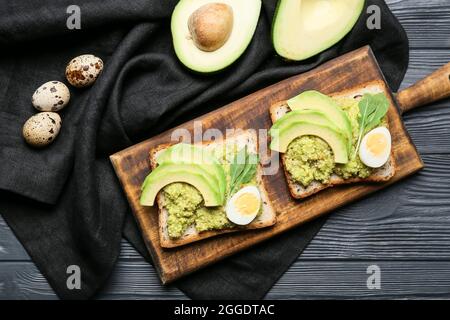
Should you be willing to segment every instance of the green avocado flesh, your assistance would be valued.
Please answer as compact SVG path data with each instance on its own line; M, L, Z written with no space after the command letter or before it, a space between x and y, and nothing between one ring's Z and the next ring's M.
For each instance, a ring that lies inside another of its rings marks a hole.
M300 61L311 57L331 47L343 38L353 27L356 23L364 7L364 0L279 0L275 14L272 29L272 39L276 52L281 56L290 60Z
M223 198L216 180L212 179L202 167L202 166L195 164L183 164L163 163L157 167L148 175L143 184L142 193L140 200L141 205L150 206L154 205L156 196L161 189L170 184L176 182L182 182L190 184L196 188L203 195L205 206L217 206L223 204Z
M198 232L202 232L210 230L222 230L236 227L236 225L229 221L226 215L225 206L207 207L202 203L199 191L185 183L175 183L167 186L163 189L164 197L164 207L168 212L168 233L171 238L178 238L183 235L189 227L194 226ZM229 161L237 152L237 146L233 145L229 145L226 147L218 147L210 150L213 157L217 159L225 172L226 182L227 198L232 194L228 194L230 179L230 168ZM246 185L257 185L256 174L252 180Z
M288 146L285 155L285 159L286 169L290 174L294 181L306 187L313 181L317 181L323 183L329 182L331 175L335 174L345 179L354 178L366 178L371 175L373 170L362 163L357 154L354 158L350 157L347 163L343 164L335 163L333 152L329 145L321 138L314 136L302 136L294 139ZM358 137L359 129L358 119L359 113L358 101L353 99L336 99L335 102L347 116L350 121L352 129L352 146L349 155L354 153ZM386 118L381 123L382 127L386 125Z
M282 130L291 125L292 123L304 121L311 123L315 123L320 125L324 125L333 128L333 130L343 135L341 131L334 123L324 112L314 110L310 110L304 109L306 110L298 110L292 111L286 114L275 123L271 128L269 132L271 135L275 133L276 130Z
M200 164L209 176L216 181L219 186L219 191L225 201L226 183L226 179L224 170L217 159L209 152L203 148L194 145L183 143L179 143L167 149L157 157L157 163L160 164L168 162L173 163L193 163Z
M330 146L333 151L334 157L334 162L339 163L347 163L349 158L346 138L337 131L336 131L330 126L304 121L297 121L289 125L285 128L281 130L277 134L273 136L271 144L271 149L282 153L286 152L290 143L297 138L303 136L315 136L324 140Z
M171 29L174 48L176 54L181 63L191 70L202 73L209 73L218 71L227 67L237 60L244 52L250 43L256 29L261 9L261 0L223 0L219 1L209 0L180 0L174 9L171 20ZM224 45L213 51L204 51L198 48L194 42L189 29L189 19L194 12L204 5L213 3L223 3L228 5L232 8L233 16L233 23L231 32Z
M311 90L310 91L306 91L293 98L289 99L287 102L288 106L294 111L301 110L315 110L326 114L329 120L330 120L342 131L346 138L348 143L348 149L350 152L352 139L352 125L347 115L338 105L333 99L317 91Z
M158 166L147 178L143 185L143 191L141 202L150 203L149 198L155 198L154 189L162 189L163 196L163 206L168 212L167 226L169 237L175 239L181 237L189 227L193 227L199 232L228 229L237 227L227 217L225 210L225 201L218 203L219 194L222 187L211 176L217 174L224 177L219 179L225 188L223 199L228 198L228 194L230 179L230 168L229 161L238 152L236 144L206 149L202 147L185 144L177 144L167 149L157 157ZM159 178L166 180L170 170L174 170L177 176L172 182L160 188L161 184ZM192 174L186 179L181 179L186 171L201 176L200 183L193 184L199 180L194 176L195 182ZM176 169L167 169L151 178L152 173L161 168L178 168ZM206 197L211 197L216 204L211 206L206 202ZM249 183L244 185L257 185L256 174ZM204 184L209 188L209 192L201 189ZM150 185L158 183L160 184L150 190ZM194 170L188 166L196 167ZM197 168L202 166L202 171Z
M167 186L163 189L164 199L164 207L168 212L168 218L167 223L168 233L171 238L180 238L190 226L194 226L198 232L213 230L220 230L226 228L231 228L235 226L228 220L223 206L211 207L205 207L202 196L198 190L190 185L185 183L174 183Z

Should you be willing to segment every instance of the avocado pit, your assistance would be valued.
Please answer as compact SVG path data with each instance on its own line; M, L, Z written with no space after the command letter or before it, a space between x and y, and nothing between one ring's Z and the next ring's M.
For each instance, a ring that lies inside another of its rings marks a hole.
M215 51L223 46L229 38L233 28L234 17L233 14L233 9L229 5L222 3L210 3L202 6L192 13L188 21L188 26L191 37L196 47L203 51L210 52Z

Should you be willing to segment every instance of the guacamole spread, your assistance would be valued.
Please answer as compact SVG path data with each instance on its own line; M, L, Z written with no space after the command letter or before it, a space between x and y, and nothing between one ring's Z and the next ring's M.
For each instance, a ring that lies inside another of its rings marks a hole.
M198 232L202 232L212 230L218 230L236 227L226 216L225 207L205 207L201 193L194 187L186 183L178 182L167 185L163 190L164 198L164 207L168 212L168 233L171 238L180 238L190 226L194 226ZM225 172L227 183L227 197L229 196L230 170L229 159L237 153L236 147L227 146L227 148L217 148L212 151L214 155L220 161ZM244 185L256 185L256 175L251 182ZM260 208L258 215L262 212Z
M312 136L302 136L292 141L289 145L286 154L286 167L294 180L305 186L307 186L314 180L327 183L333 171L334 164L334 160L332 151L328 144L320 138Z
M219 207L207 208L203 206L203 199L199 191L192 186L186 183L179 182L168 185L163 189L164 195L164 206L168 211L168 232L170 237L175 238L182 236L187 229L192 225L200 232L210 230L214 230L232 227L232 223L227 219L225 211L223 207Z
M360 160L358 154L354 158L350 157L348 163L344 164L335 164L332 151L328 144L319 137L311 136L302 136L292 141L289 146L285 155L286 169L291 175L294 181L301 184L306 187L313 181L317 181L323 183L327 183L333 173L345 179L358 177L365 178L371 175L373 169L366 166ZM351 156L355 151L359 130L358 118L359 114L358 100L348 99L339 99L335 101L347 115L351 123L352 129L352 147ZM386 125L385 118L380 125Z

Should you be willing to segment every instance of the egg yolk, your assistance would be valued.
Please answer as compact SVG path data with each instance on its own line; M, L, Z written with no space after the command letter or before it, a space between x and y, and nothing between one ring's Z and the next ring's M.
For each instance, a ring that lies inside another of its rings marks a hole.
M387 144L387 140L386 136L380 133L375 133L370 135L367 139L367 147L370 152L371 153L378 156L382 154L386 148Z
M236 199L235 198L234 204L237 209L238 212L244 215L248 215L253 214L259 209L260 203L259 199L253 194L247 193L245 193L241 195Z

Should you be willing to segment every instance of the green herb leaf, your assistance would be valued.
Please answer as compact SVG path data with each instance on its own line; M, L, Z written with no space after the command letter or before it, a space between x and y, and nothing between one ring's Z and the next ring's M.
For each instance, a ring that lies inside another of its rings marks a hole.
M247 146L238 152L230 164L230 190L229 195L234 194L241 185L249 182L253 179L256 173L257 167L259 160L257 155L248 153Z
M232 160L230 166L230 178L231 186L241 174L245 167L246 160L247 154L247 146L246 146L238 152Z
M371 94L365 94L359 103L359 116L358 120L359 126L359 132L358 136L357 145L353 157L354 159L358 151L363 135L368 131L378 126L386 114L389 107L389 103L386 97L383 93L373 95Z

